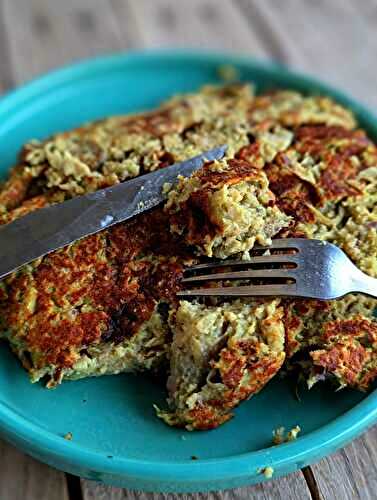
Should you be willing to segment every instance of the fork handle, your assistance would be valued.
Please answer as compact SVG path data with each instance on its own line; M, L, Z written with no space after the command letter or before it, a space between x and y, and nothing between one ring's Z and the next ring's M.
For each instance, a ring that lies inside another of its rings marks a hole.
M373 278L362 272L359 273L353 277L353 287L355 292L358 292L377 298L377 279Z

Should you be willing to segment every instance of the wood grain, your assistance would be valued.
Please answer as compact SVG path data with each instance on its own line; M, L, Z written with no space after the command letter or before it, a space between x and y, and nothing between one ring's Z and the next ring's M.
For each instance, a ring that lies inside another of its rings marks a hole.
M33 459L17 450L0 439L0 455L1 459L0 476L0 500L68 500L67 488L64 474L57 471Z
M10 58L8 38L7 35L5 19L3 13L3 6L0 1L0 94L6 90L14 85L13 73Z
M127 39L127 30L120 30L112 10L107 3L102 0L81 0L77 1L67 0L59 2L44 0L3 0L3 11L6 22L6 26L11 62L14 69L14 76L17 83L28 80L38 74L71 61L129 47Z
M272 56L291 66L325 80L350 93L368 105L377 106L377 94L374 90L377 83L377 73L371 61L375 59L377 47L377 39L374 35L377 18L377 3L372 0L357 2L350 0L313 1L309 0L284 0L284 9L281 3L273 0L235 0L249 21L251 28L254 29L255 21L259 22L261 35L271 50Z
M83 482L83 496L84 500L244 500L248 499L253 500L286 500L291 499L310 500L310 495L309 490L301 473L296 473L277 480L268 481L254 486L216 492L192 494L158 494L138 492L116 488L112 488L89 481Z
M117 19L123 27L127 26L127 20L130 14L134 23L139 45L146 47L193 47L205 49L232 51L251 54L258 57L267 55L267 51L259 38L249 27L241 12L228 0L193 0L181 2L174 0L141 0L125 2L121 0L112 0Z
M320 492L324 499L328 500L338 498L344 500L375 500L377 496L377 425L369 431L339 452L324 459L320 462L312 467L313 472Z

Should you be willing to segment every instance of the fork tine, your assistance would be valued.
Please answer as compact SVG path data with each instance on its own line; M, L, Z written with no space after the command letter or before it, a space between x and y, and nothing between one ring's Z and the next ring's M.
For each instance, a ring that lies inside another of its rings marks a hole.
M177 293L177 297L207 296L227 296L231 297L252 296L281 296L290 295L292 296L296 295L296 284L284 284L282 285L266 285L244 286L230 287L208 288L181 291Z
M271 245L265 246L258 245L254 245L251 251L256 250L281 249L286 249L288 250L295 249L299 250L301 245L302 241L305 241L305 239L297 238L279 238L277 239L273 239Z
M278 255L256 256L247 261L236 260L230 261L225 260L223 261L214 262L192 266L185 269L185 272L192 272L200 270L214 269L218 267L232 267L245 266L255 264L269 264L282 263L280 264L289 263L297 263L297 255L293 254L289 254L285 255Z
M202 281L214 281L226 279L233 280L233 279L258 278L286 278L295 278L294 274L295 269L264 269L260 270L252 270L233 272L226 272L222 273L199 275L181 279L181 283L186 283Z

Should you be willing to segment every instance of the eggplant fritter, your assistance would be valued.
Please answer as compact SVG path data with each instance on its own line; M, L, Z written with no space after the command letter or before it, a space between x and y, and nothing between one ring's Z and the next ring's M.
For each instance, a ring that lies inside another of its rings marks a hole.
M171 215L171 231L182 235L188 245L194 245L200 254L222 258L238 253L251 250L255 242L261 245L267 245L271 243L271 238L283 228L289 225L291 218L286 216L276 205L275 197L268 187L268 179L263 171L254 167L249 161L238 159L232 159L209 163L189 178L180 178L179 183L170 194L165 208Z
M0 188L0 224L5 224L39 208L114 184L191 157L216 146L229 145L224 161L208 163L189 179L182 179L170 192L166 206L141 215L128 222L82 240L22 268L0 284L0 335L8 341L34 380L45 377L50 388L62 380L127 371L159 370L168 374L169 410L158 410L167 423L193 429L213 428L229 419L233 408L265 385L279 370L283 362L303 367L309 385L330 377L340 385L366 390L376 377L376 300L355 294L333 302L297 300L244 299L229 303L218 301L176 302L176 295L184 267L208 257L247 256L255 243L266 245L273 237L301 237L322 239L339 245L361 270L377 278L377 147L357 125L352 113L327 98L283 90L254 96L249 85L238 85L204 88L197 93L177 96L152 113L108 118L41 141L31 141L22 148L17 166L11 170L9 178Z
M57 385L63 378L73 379L94 375L159 368L162 362L166 362L169 336L164 303L174 297L185 261L190 264L191 259L184 256L177 245L173 246L174 254L168 251L172 239L159 236L166 223L166 217L159 209L147 215L81 240L64 249L55 252L24 267L1 284L0 293L0 326L3 336L9 340L12 347L30 374L33 382L47 376L49 386Z
M282 321L283 309L278 306L278 300L267 303L251 302L247 304L241 301L212 306L182 301L176 311L170 315L170 324L173 334L173 342L171 348L171 371L168 381L171 411L167 412L158 410L158 415L171 425L182 426L189 430L214 428L232 418L232 409L241 402L259 391L279 370L285 360L284 343L284 326Z
M359 315L353 318L326 322L322 327L318 344L319 348L311 351L310 356L313 363L312 374L308 380L309 388L323 378L334 377L340 388L348 386L362 390L366 390L377 376L377 322L368 320Z

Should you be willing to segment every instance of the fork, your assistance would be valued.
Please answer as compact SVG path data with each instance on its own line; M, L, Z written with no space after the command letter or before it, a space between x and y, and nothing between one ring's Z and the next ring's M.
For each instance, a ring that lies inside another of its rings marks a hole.
M226 280L258 280L258 284L249 284L237 286L227 286L182 290L177 293L177 297L200 296L225 296L234 297L257 296L289 296L327 300L339 298L349 293L358 292L377 298L377 280L367 275L358 269L340 248L333 244L324 241L312 239L288 238L273 240L271 245L267 247L256 246L253 250L264 254L254 256L249 260L226 260L196 265L185 269L186 276L180 281L185 284L202 283ZM224 267L231 267L231 271L221 272ZM270 250L270 255L266 255L266 250ZM232 270L248 268L247 270ZM210 273L217 270L220 272Z

